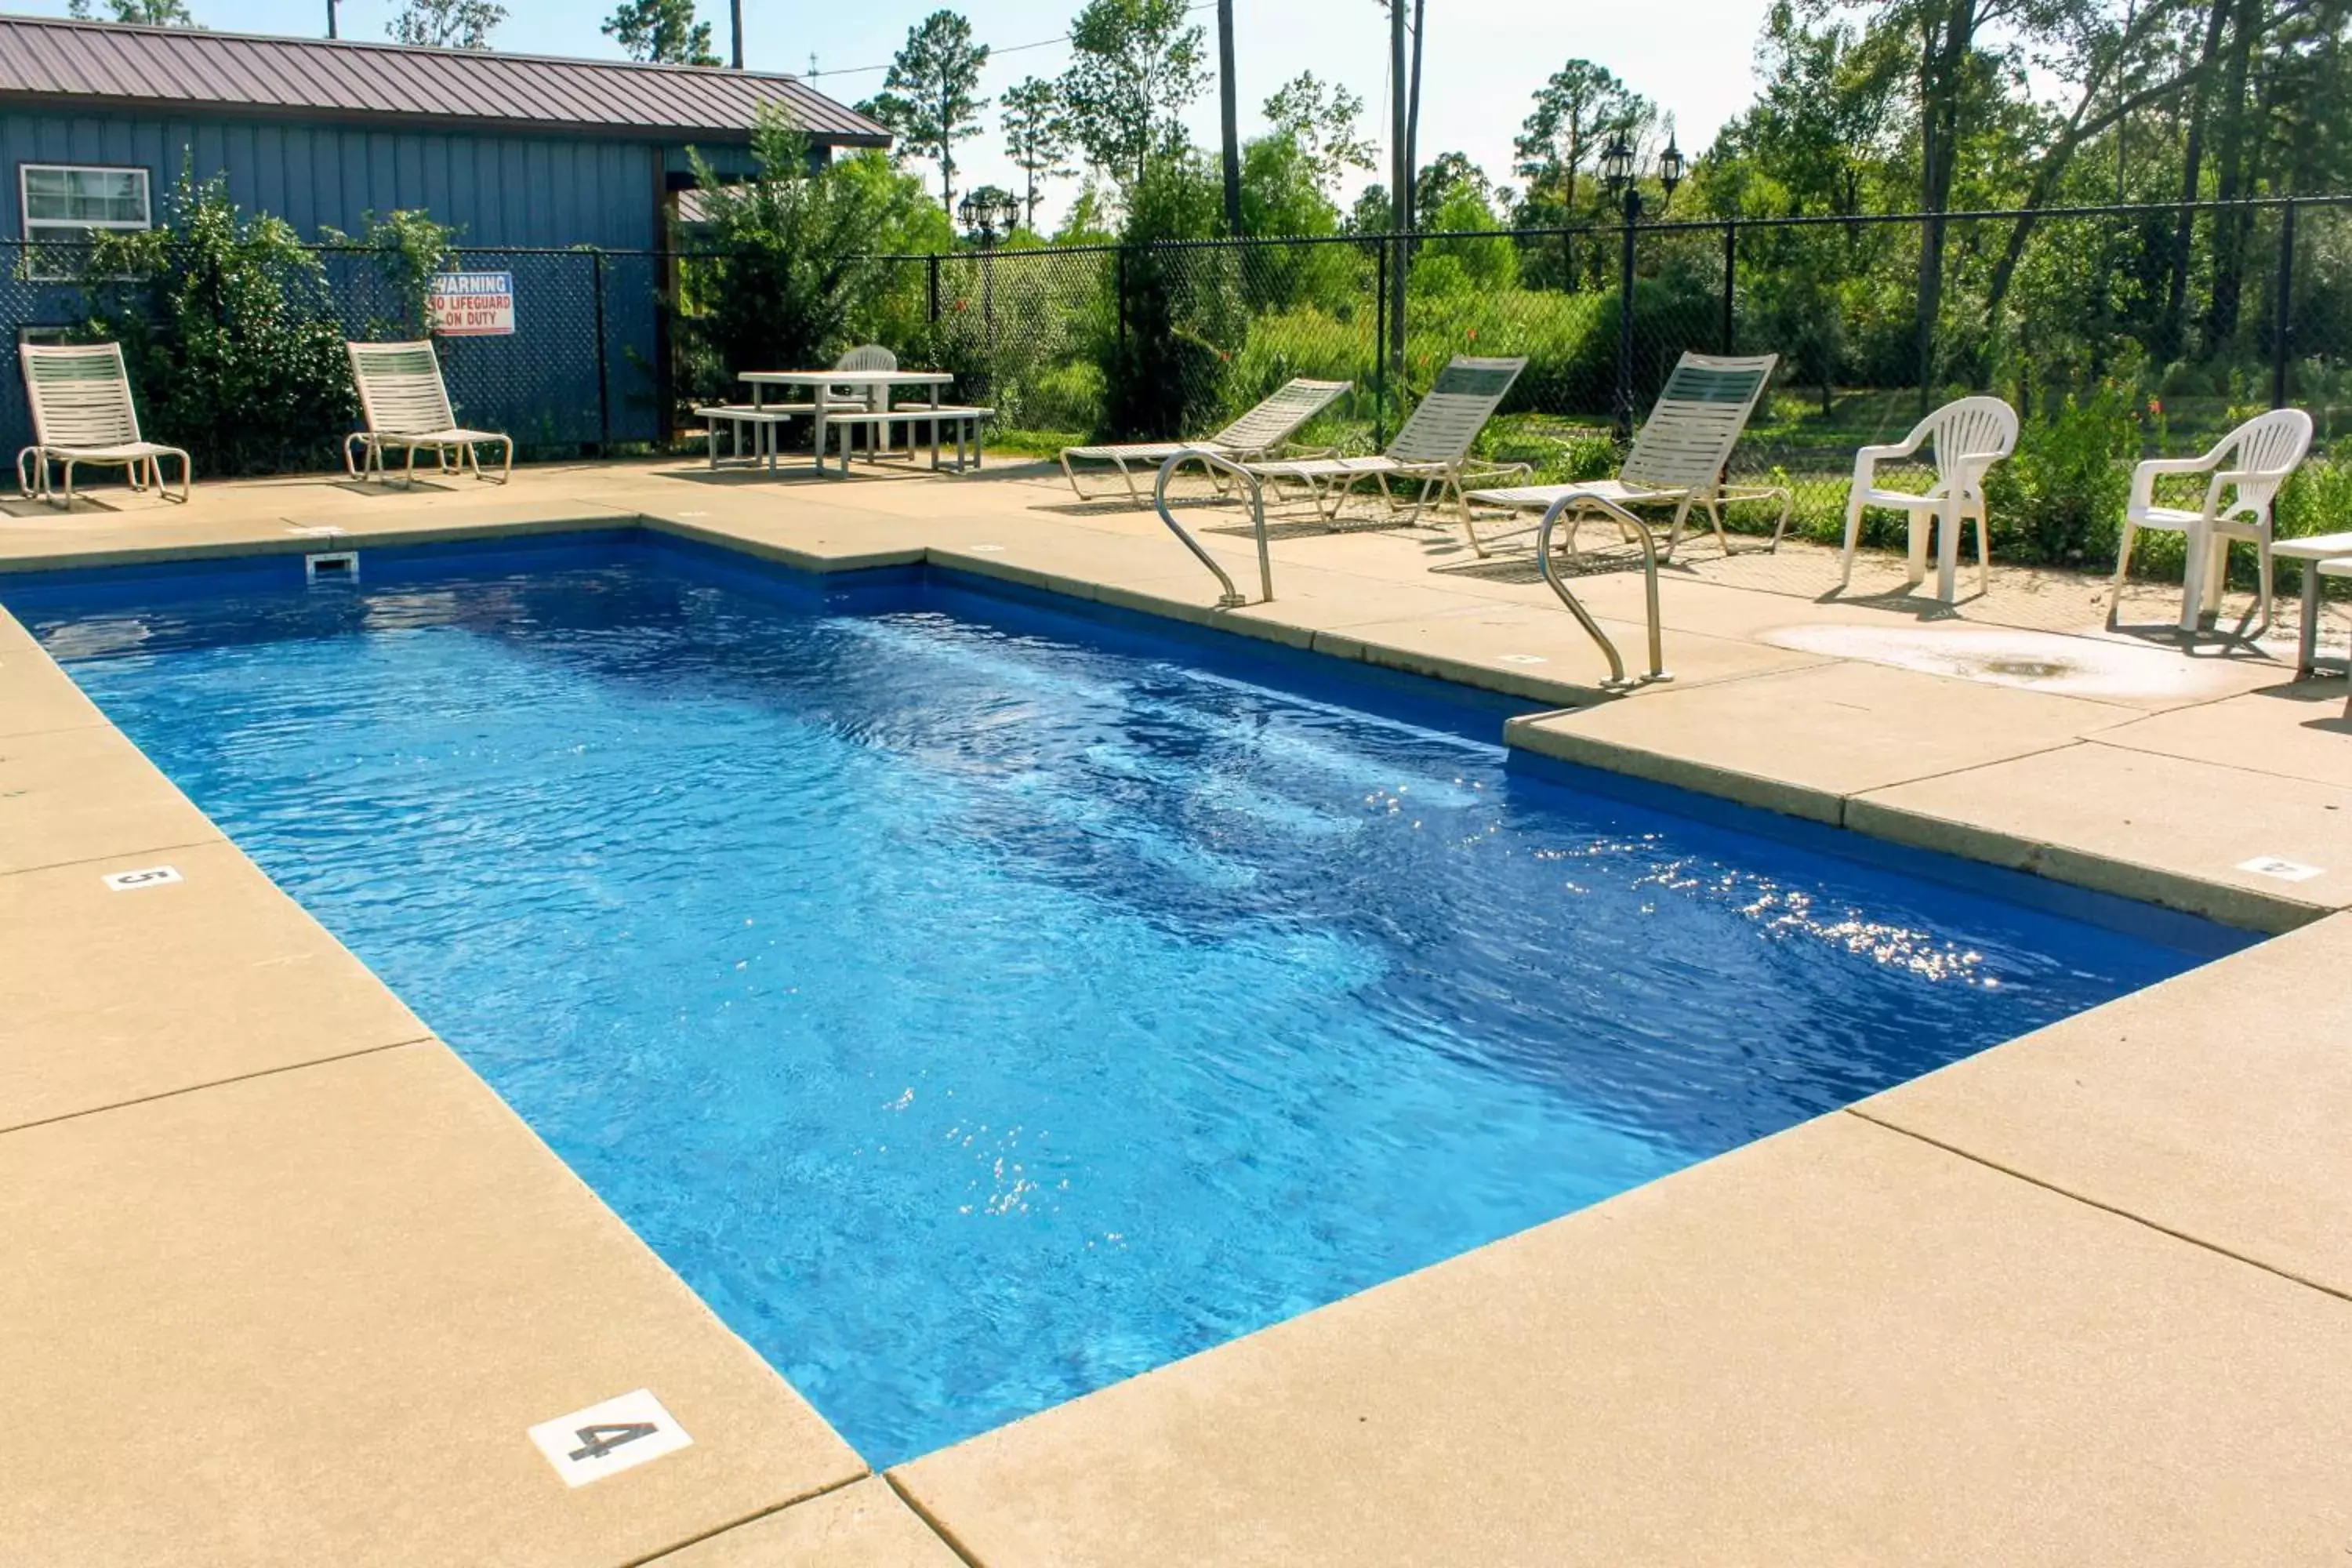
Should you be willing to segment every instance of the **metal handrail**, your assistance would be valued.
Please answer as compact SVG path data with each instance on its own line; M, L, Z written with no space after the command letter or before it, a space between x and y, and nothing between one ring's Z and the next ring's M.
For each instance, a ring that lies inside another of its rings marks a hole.
M1274 591L1262 486L1256 475L1244 466L1206 448L1187 447L1170 457L1160 466L1153 500L1161 520L1199 561L1215 575L1223 588L1218 604L1220 608L1240 607L1249 603L1224 569L1176 519L1168 505L1167 489L1171 475L1186 462L1196 461L1213 473L1220 468L1247 483L1250 494L1261 579L1262 602L1273 602Z
M1648 683L1672 681L1673 676L1663 668L1663 646L1655 542L1647 526L1631 511L1603 495L1572 489L1552 500L1537 528L1537 555L1541 576L1605 655L1611 668L1611 677L1601 684L1605 690L1630 690ZM1553 530L1561 514L1570 508L1597 510L1613 517L1640 541L1643 553L1649 671L1638 679L1629 678L1615 645L1557 574L1551 546Z

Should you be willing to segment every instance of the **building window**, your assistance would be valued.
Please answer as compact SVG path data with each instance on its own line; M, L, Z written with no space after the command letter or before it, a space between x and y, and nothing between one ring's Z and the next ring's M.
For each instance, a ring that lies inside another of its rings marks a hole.
M87 244L94 233L103 230L144 230L152 227L148 171L142 168L25 164L20 169L24 238L29 242L77 247ZM35 252L32 268L36 276L58 277L74 272L74 255Z

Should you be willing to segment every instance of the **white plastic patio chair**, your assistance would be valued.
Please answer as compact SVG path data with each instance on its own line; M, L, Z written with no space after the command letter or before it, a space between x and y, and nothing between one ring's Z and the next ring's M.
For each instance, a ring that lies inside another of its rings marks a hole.
M873 371L894 372L899 368L896 353L883 345L869 343L852 348L838 357L833 369L845 371ZM828 407L845 405L871 414L883 406L887 394L869 384L853 384L826 387L822 395ZM872 445L877 455L881 447L888 445L887 431L877 426ZM848 437L845 426L844 443Z
M405 481L413 486L416 451L432 449L437 464L446 471L450 452L456 451L460 473L470 465L478 479L487 479L475 449L479 444L501 443L504 455L500 484L510 479L514 443L506 434L468 429L457 425L435 349L429 341L379 343L346 342L346 348L367 428L347 437L344 446L347 471L354 479L383 472L383 453L386 447L406 450ZM364 453L364 463L355 459L354 448Z
M1937 597L1947 605L1956 600L1958 545L1965 522L1976 525L1979 594L1990 589L1984 479L1993 465L2014 451L2020 419L2013 407L1996 396L1971 396L1951 402L1923 418L1900 443L1865 447L1857 451L1845 520L1840 591L1849 586L1864 510L1873 507L1905 510L1907 516L1907 585L1924 580L1929 522L1937 524ZM1937 481L1927 491L1916 493L1877 488L1874 470L1879 463L1910 458L1931 442Z
M74 498L74 471L77 465L121 466L133 489L144 490L151 482L163 500L173 499L165 488L159 459L176 457L182 468L181 502L189 499L193 467L185 450L143 440L120 343L89 345L20 345L21 364L32 416L36 442L17 454L19 491L29 498L51 500L50 464L62 464L65 504L70 510Z
M1639 431L1616 479L1481 492L1473 499L1540 514L1563 496L1574 493L1580 503L1565 515L1567 553L1574 557L1577 527L1601 509L1581 504L1586 498L1633 510L1673 506L1673 522L1659 558L1670 557L1693 508L1706 508L1721 550L1731 553L1721 510L1732 502L1778 500L1780 509L1769 548L1776 549L1791 516L1794 497L1784 486L1731 486L1724 479L1727 464L1777 363L1777 354L1735 357L1684 353ZM1475 554L1486 557L1487 542L1537 531L1536 523L1504 529L1480 541L1465 507L1464 528Z
M2114 626L2136 533L2146 529L2183 533L2186 559L2179 631L2194 634L2202 615L2218 615L2231 542L2252 542L2257 548L2260 600L2248 616L2260 616L2250 635L2258 636L2270 626L2273 592L2273 510L2276 493L2307 454L2315 428L2309 415L2298 408L2273 409L2241 425L2209 451L2195 458L2145 460L2136 467L2121 537L2107 622ZM2210 473L2202 503L2197 510L2158 505L2153 497L2158 476ZM2249 635L2246 620L2241 620L2239 636Z
M1526 464L1472 464L1469 450L1528 363L1524 357L1477 358L1459 356L1449 363L1381 454L1363 457L1323 457L1242 464L1258 479L1300 484L1318 515L1332 522L1356 486L1370 479L1379 485L1385 521L1399 521L1398 500L1390 481L1418 482L1418 492L1405 509L1402 521L1414 521L1434 499L1441 504L1449 494L1467 515L1463 497L1465 474L1475 471L1481 479L1525 476L1529 470Z
M1073 468L1073 461L1111 463L1124 483L1128 496L1139 507L1150 502L1139 489L1131 464L1143 464L1148 475L1168 458L1185 450L1204 450L1241 463L1272 460L1298 429L1349 389L1350 382L1295 378L1213 435L1198 440L1115 444L1063 448L1060 464L1075 493L1083 502L1099 500L1112 492L1087 493ZM1326 456L1328 452L1298 455Z

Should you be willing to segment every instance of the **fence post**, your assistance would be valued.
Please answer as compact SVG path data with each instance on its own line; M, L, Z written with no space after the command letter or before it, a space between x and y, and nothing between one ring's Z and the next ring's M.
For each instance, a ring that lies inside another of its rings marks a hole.
M929 321L935 325L940 321L941 312L940 279L940 258L936 252L927 256Z
M2274 305L2272 407L2276 408L2287 405L2296 218L2296 203L2290 197L2283 207L2281 245Z
M1633 430L1635 307L1636 221L1639 211L1639 193L1628 191L1623 216L1620 281L1621 296L1617 353L1617 381L1614 432L1620 441L1630 439Z
M1376 354L1374 369L1375 429L1374 443L1375 449L1385 448L1385 384L1388 353L1389 246L1383 241L1378 247L1376 268Z
M593 253L593 313L596 350L599 422L598 457L609 457L610 442L610 411L606 317L606 268L604 253L600 249Z
M1114 249L1114 286L1118 343L1122 354L1127 347L1129 329L1126 276L1126 248L1123 245Z
M1721 353L1728 357L1735 353L1735 289L1737 249L1737 224L1727 222L1724 233L1724 278L1721 305Z

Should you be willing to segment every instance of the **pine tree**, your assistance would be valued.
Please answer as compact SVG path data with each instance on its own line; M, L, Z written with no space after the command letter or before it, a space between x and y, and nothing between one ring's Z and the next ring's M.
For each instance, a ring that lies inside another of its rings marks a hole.
M603 32L617 40L632 58L648 62L714 67L721 63L712 50L712 29L709 23L696 21L693 0L625 0L602 26Z

